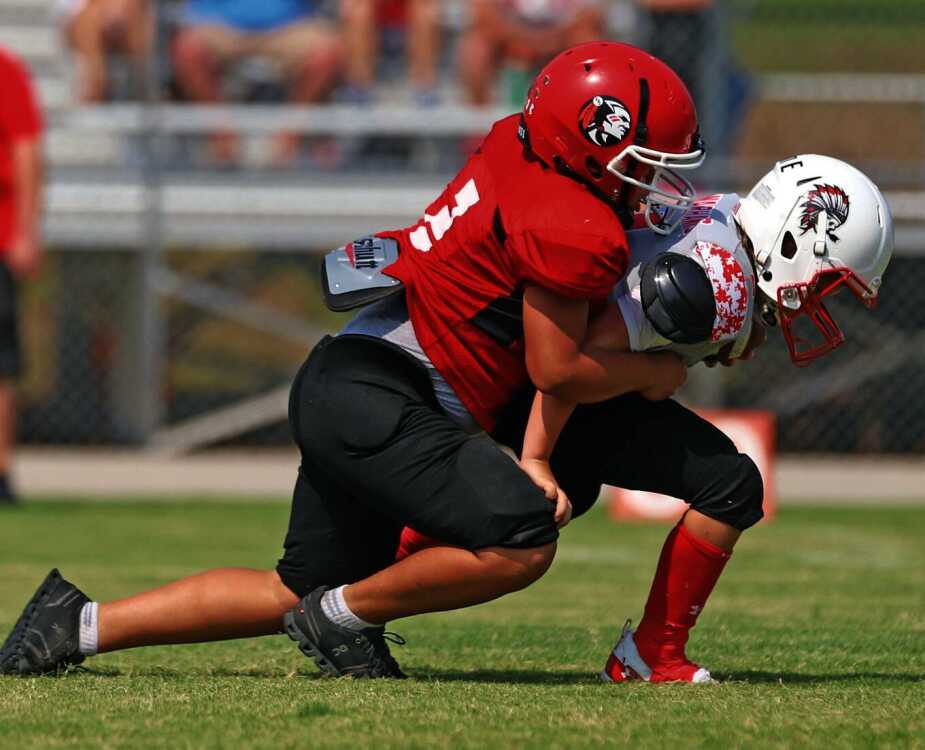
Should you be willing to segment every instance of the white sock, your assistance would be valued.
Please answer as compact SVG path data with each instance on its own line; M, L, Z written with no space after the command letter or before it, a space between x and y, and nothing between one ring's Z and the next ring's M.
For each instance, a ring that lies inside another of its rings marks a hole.
M86 656L96 655L98 650L99 636L99 604L96 602L88 602L83 607L80 614L79 639L79 649L80 653Z
M321 601L321 608L326 617L334 623L343 627L356 630L377 627L377 625L369 623L356 616L347 605L344 595L345 586L341 586L333 590L326 591L323 595Z

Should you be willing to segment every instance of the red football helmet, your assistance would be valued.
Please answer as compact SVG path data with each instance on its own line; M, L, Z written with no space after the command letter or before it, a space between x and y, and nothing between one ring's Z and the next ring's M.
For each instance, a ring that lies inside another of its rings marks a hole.
M538 75L528 93L523 115L521 136L535 154L548 165L574 174L593 186L628 219L641 204L650 227L659 233L670 233L696 195L691 183L676 171L694 169L702 164L705 154L698 132L697 116L691 95L679 77L663 62L643 50L627 44L603 41L579 45L556 56Z

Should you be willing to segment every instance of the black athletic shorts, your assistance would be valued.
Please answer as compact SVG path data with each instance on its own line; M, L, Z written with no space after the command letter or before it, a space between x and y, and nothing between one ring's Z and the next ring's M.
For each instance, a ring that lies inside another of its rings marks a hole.
M763 489L758 471L751 459L740 453L730 439L718 428L674 400L650 401L633 393L603 402L579 406L563 430L551 459L551 467L557 480L571 500L575 517L585 513L599 497L602 483L627 489L653 492L679 498L707 515L743 529L759 519ZM525 389L509 406L493 435L498 441L520 452L534 391Z
M440 409L424 366L402 350L379 339L357 335L344 335L319 342L295 378L290 399L290 424L302 458L283 555L277 569L285 584L300 596L323 584L334 586L362 579L393 563L402 528L407 525L444 542L470 549L498 546L532 548L557 540L553 505L488 435L467 435Z
M10 380L19 376L21 369L21 358L18 333L17 300L16 282L8 266L0 259L0 380Z

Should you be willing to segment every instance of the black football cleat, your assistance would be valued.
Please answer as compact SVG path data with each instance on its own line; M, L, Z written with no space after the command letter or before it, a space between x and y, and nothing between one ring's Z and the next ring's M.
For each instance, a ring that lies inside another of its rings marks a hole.
M0 674L31 675L60 673L70 666L80 664L85 658L79 651L79 626L81 610L86 603L90 601L86 595L62 577L57 569L53 569L35 592L0 650Z
M286 634L297 643L302 652L313 659L319 668L326 674L337 677L348 676L359 678L402 678L406 677L389 651L387 639L403 646L404 640L392 633L386 633L383 627L378 627L356 630L343 627L330 621L321 609L321 599L327 588L321 586L302 599L298 605L284 615L284 626Z

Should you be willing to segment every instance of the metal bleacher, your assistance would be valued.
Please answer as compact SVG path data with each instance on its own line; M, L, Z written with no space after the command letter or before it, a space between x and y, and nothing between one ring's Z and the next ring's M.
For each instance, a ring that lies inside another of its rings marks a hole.
M449 104L424 111L383 98L377 108L336 106L314 109L270 105L220 108L163 105L152 109L126 103L86 109L72 107L67 63L62 53L54 13L55 0L4 0L0 7L0 42L19 52L33 71L50 124L47 152L51 178L48 188L47 239L55 247L139 247L151 242L151 210L163 214L157 223L163 246L199 247L217 243L261 246L267 249L305 247L315 249L383 225L412 221L452 169L433 167L380 174L358 162L338 171L281 171L264 168L259 159L260 143L271 132L284 128L309 135L334 134L339 138L369 136L432 136L431 150L446 148L446 137L483 133L506 110L477 110ZM844 75L772 75L761 79L761 98L782 101L872 101L925 103L925 76ZM200 136L215 126L233 122L252 147L244 170L212 172L175 158L175 144ZM905 245L921 247L925 209L917 193L891 193L898 220L913 223L901 231L912 233ZM710 189L741 189L767 166L743 164L741 160L716 171L728 182Z

